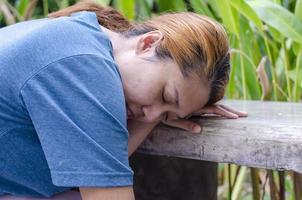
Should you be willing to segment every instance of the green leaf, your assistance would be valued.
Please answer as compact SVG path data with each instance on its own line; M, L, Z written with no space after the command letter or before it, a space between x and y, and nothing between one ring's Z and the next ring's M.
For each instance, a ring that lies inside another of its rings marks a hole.
M103 6L108 6L110 2L110 0L96 0L96 2Z
M231 5L229 0L212 0L212 2L215 2L215 6L218 10L218 14L219 13L222 20L227 29L232 33L233 33L238 36L239 34L239 30L238 25L236 22L236 15L235 17L236 12L233 12Z
M301 21L302 19L302 0L297 0L295 6L295 14Z
M61 0L60 3L61 1L60 6L60 8L65 8L69 6L69 4L68 0Z
M293 92L295 101L301 101L302 82L302 47L300 47L300 48L297 55L296 60L296 66L294 70L294 76L295 76ZM292 78L291 75L291 70L289 73L290 78Z
M151 16L151 11L150 4L145 0L140 0L136 2L138 4L136 5L137 7L136 20L139 21L143 21L147 19Z
M238 12L244 16L249 20L253 22L260 30L263 30L263 25L261 20L257 15L253 9L243 0L231 0L230 2L232 7L234 7Z
M123 13L123 15L125 15L128 19L133 20L135 16L135 0L115 0L115 4L117 9Z
M298 55L299 52L302 47L302 45L298 44L300 43L294 42L293 45L293 50L296 56L297 55Z
M296 79L296 70L294 69L292 70L290 70L289 73L289 78L293 81L297 80ZM298 85L301 89L302 87L302 80L299 80ZM301 79L300 77L299 79Z
M281 5L281 0L274 0L275 3Z
M171 1L167 0L156 0L157 3L159 7L159 11L162 12L179 11L187 11L186 5L185 4L183 0L175 0Z
M248 61L246 57L242 57L244 58L243 64L244 62L244 69L247 89L251 99L260 99L261 95L257 76L255 62L253 61L254 66L249 62ZM252 61L251 57L254 53L255 49L252 49L252 45L251 44L254 40L254 34L252 30L250 28L247 20L243 18L240 18L240 30L245 30L240 32L241 51L244 52Z
M258 15L263 21L276 29L285 36L291 39L300 43L302 43L302 21L292 13L286 9L279 5L266 0L256 0L252 1L248 1L247 3L255 10Z
M151 8L153 5L154 0L145 0L145 1L150 9L151 9ZM151 10L150 11L151 13Z
M228 86L227 87L227 97L231 99L233 99L237 91L236 90L236 86L239 86L240 88L240 84L237 81L239 75L240 77L240 68L239 55L237 54L231 54L231 69ZM233 48L238 48L238 41L235 36L236 35L230 35L230 46Z
M213 14L212 13L208 7L207 3L205 1L201 0L191 0L190 2L192 7L194 10L194 12L201 14L207 15L208 16L214 18Z
M279 31L272 27L273 26L268 25L268 29L270 34L273 38L274 42L278 42L281 43L283 41L284 37Z
M15 6L17 10L21 16L24 16L26 9L29 4L29 0L20 0L18 1L17 1Z
M241 190L242 190L244 184L243 184L245 177L246 179L246 174L247 168L246 166L242 166L239 171L237 179L235 183L234 184L232 193L231 198L232 199L239 199L239 195Z

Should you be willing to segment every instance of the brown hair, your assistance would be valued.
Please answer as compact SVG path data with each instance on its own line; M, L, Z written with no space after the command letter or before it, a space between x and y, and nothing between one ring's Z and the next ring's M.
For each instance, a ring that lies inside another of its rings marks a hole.
M130 22L120 13L116 10L110 7L103 7L97 3L91 2L87 1L81 1L74 5L49 14L48 17L53 17L68 16L74 12L83 11L92 11L96 14L99 24L111 30L122 34L127 37L143 34L154 30L158 30L162 33L164 38L160 44L156 49L156 55L160 58L171 58L177 63L184 77L190 76L190 72L195 72L202 80L206 79L209 83L210 91L209 97L207 105L213 104L223 98L226 86L229 80L230 64L230 60L229 47L227 35L223 27L218 23L205 16L199 15L195 13L189 12L169 13L160 15L139 24L135 24Z

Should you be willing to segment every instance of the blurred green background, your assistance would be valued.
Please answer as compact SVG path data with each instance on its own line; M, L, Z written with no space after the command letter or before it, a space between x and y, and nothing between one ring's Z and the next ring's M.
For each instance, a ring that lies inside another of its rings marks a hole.
M301 102L302 80L302 0L95 0L98 4L112 6L121 11L131 21L141 21L163 12L190 11L208 16L222 23L228 32L231 49L231 61L232 67L226 97L232 99L244 99ZM301 199L301 176L292 172L280 172L268 170L254 169L227 164L219 164L219 199ZM0 27L16 23L20 21L45 17L49 13L76 3L77 0L0 0Z

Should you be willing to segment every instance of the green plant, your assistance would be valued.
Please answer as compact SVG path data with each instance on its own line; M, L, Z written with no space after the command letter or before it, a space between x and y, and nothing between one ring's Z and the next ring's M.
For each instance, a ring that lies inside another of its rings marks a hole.
M222 23L227 30L230 39L232 68L229 83L226 94L227 98L301 102L302 80L302 0L176 0L172 1L164 0L94 0L99 4L112 6L118 9L129 19L135 21L140 21L163 12L190 11L208 16ZM276 191L280 191L278 198L293 199L301 194L300 187L302 183L300 175L290 172L282 173L274 171L220 164L219 168L220 186L224 190L219 194L221 199L261 199L277 198ZM25 20L45 17L48 13L73 4L77 2L76 0L0 0L0 27ZM252 183L247 187L246 182ZM252 187L253 192L249 192Z

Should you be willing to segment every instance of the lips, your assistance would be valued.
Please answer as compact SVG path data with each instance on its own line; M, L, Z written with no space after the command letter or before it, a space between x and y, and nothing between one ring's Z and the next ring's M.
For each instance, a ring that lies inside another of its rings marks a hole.
M134 114L130 108L128 106L127 109L127 119L133 119L134 118Z

